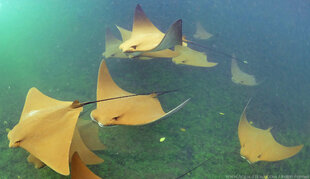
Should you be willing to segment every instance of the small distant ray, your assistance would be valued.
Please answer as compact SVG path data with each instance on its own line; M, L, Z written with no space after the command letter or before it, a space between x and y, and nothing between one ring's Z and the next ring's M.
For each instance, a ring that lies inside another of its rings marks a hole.
M213 67L217 65L218 63L213 62L209 62L207 59L207 55L201 52L196 51L191 49L191 48L184 46L179 46L179 45L175 47L175 51L179 52L180 54L179 56L172 58L172 61L176 64L181 64L194 66L203 67Z
M196 31L194 35L194 37L195 39L206 40L212 37L213 37L213 35L205 30L202 26L200 22L197 22L196 25Z
M236 59L235 61L235 56L233 55L231 66L231 73L232 77L231 78L234 83L249 86L255 86L259 84L257 83L254 75L251 75L244 72L240 70L239 66L238 65Z

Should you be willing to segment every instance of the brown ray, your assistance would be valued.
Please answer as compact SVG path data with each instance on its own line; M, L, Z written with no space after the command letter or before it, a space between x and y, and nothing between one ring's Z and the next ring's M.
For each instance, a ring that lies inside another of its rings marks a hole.
M213 67L217 65L219 63L211 62L207 61L207 55L201 52L196 51L191 49L191 48L185 46L181 46L177 45L174 50L180 53L180 55L171 59L176 64L181 64L193 66L206 67Z
M161 106L159 101L154 94L149 95L138 95L133 97L123 98L97 103L97 108L91 112L91 116L94 121L97 121L100 126L117 125L142 125L150 123L160 119L169 115L177 111L187 103L189 99L184 102L174 109L167 113L164 112ZM113 80L110 75L107 67L104 60L101 63L98 74L97 95L97 99L103 99L116 97L121 96L131 95L134 93L130 93L118 87Z
M71 178L74 179L100 179L100 177L96 175L90 170L89 170L85 164L81 159L78 153L76 151L73 155L71 165Z
M163 33L155 27L152 23L147 17L139 4L136 7L135 12L133 26L131 35L129 39L125 41L119 46L122 51L126 53L130 53L132 57L137 56L144 52L149 52L158 51L174 47L176 45L182 45L182 21L180 20L176 21L173 25L171 25L166 34Z
M258 161L277 161L285 159L293 156L297 154L303 147L303 145L296 146L292 147L287 147L280 144L275 140L270 132L271 128L265 130L254 127L249 123L246 117L246 106L240 118L238 130L238 134L241 147L240 151L241 157L246 159L250 163L254 163Z
M9 147L21 147L28 151L32 155L57 172L64 175L69 175L69 151L74 132L79 114L83 109L77 101L73 102L69 102L56 100L45 95L35 88L31 88L28 93L21 117L19 123L8 133Z

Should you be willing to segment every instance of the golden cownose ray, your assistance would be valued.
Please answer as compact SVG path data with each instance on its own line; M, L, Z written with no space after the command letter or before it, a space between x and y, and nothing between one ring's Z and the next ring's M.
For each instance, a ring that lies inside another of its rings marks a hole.
M73 155L71 165L71 179L99 179L101 178L96 175L90 170L89 170L85 164L81 159L77 151Z
M102 55L106 58L130 58L130 55L128 56L119 49L119 45L123 42L122 41L116 38L108 28L106 31L106 43L105 41L106 50ZM143 53L138 56L134 57L140 60L148 60L156 57L159 58L171 58L178 55L179 53L176 52L169 49L164 49L166 50L163 50L155 52L149 52ZM118 26L117 27L121 33L122 39L123 39L128 37L128 33L130 36L131 32L125 29Z
M140 5L138 4L135 10L134 20L133 24L132 31L130 38L122 43L119 47L122 51L122 52L130 54L131 58L137 56L144 52L152 52L172 48L176 45L182 45L182 20L178 20L172 25L171 25L166 34L163 33L154 26L151 21L147 18Z
M82 105L77 101L69 102L56 100L45 95L35 88L31 88L28 93L21 117L19 123L8 133L9 147L21 147L28 151L30 154L28 161L35 164L36 169L46 165L60 174L67 175L69 174L69 165L71 144L74 143L74 133L79 114L83 109ZM78 146L77 150L80 150Z
M175 112L183 107L189 100L189 99L184 102L174 109L167 113L164 112L161 106L159 101L156 97L155 92L154 94L144 95L138 95L133 97L127 98L122 98L104 102L102 103L97 103L97 108L91 112L91 118L95 121L101 126L118 125L142 125L150 123L160 119L169 115ZM101 63L98 74L97 95L97 99L114 98L112 97L123 96L134 95L118 87L113 80L110 75L108 69L104 60Z
M238 129L238 134L241 147L240 152L241 157L246 159L250 163L254 163L260 161L277 161L285 159L293 156L299 152L303 147L303 145L296 146L292 147L287 147L280 144L275 140L270 132L271 128L265 130L254 127L249 123L246 117L246 110L247 106L246 106L240 118Z
M219 63L212 62L208 62L207 59L207 55L201 52L196 51L189 48L190 47L180 46L179 45L175 47L175 50L180 53L180 55L171 59L176 64L181 64L194 66L205 67L213 67L217 65Z
M70 152L69 153L71 159L74 152L76 152L80 153L83 160L86 164L98 164L103 162L103 160L97 156L92 152L89 150L103 150L104 148L103 144L100 141L98 137L98 125L96 125L90 121L83 120L84 121L80 122L81 120L78 120L78 131L76 128L75 130L70 148ZM33 163L34 167L38 169L44 167L45 165L43 162L31 154L30 154L27 159L29 163ZM81 136L84 136L84 138L82 142ZM82 133L81 135L79 134Z
M152 58L172 58L178 56L179 54L178 52L170 50L171 49L166 49L162 50L153 52L149 52L141 53L138 57L138 59L143 60L148 60ZM125 41L129 39L131 35L131 31L130 31L119 26L116 26L120 32L121 34L122 40Z
M102 55L106 58L111 58L109 57L118 58L129 58L119 49L119 45L123 42L115 37L114 36L110 30L110 29L107 28L106 30L105 37L105 51Z
M244 72L240 70L239 66L238 65L236 60L235 59L234 54L233 56L231 66L231 72L232 78L231 78L234 83L244 85L251 86L255 86L259 84L257 83L254 75L251 75Z
M194 38L197 39L206 40L212 37L213 35L207 32L198 21L196 24L196 31L194 35Z

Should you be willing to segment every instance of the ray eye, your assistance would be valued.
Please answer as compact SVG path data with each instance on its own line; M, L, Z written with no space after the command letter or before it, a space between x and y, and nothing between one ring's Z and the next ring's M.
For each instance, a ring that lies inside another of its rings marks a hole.
M18 145L20 144L22 140L19 140L14 143Z
M137 47L137 45L135 45L130 48L136 49Z
M114 120L118 120L120 116L116 116L116 117L111 118Z
M261 156L261 154L256 157L258 158L262 157Z

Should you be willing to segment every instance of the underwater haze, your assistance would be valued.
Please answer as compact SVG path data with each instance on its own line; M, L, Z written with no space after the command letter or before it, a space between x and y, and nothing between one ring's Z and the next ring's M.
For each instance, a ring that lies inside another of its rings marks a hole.
M310 20L310 2L306 0L206 0L186 1L174 0L156 1L144 0L139 1L117 0L113 1L103 0L30 0L26 1L12 0L0 0L0 164L0 178L70 178L59 174L48 167L37 169L27 162L28 152L21 148L9 148L8 131L16 125L20 118L27 93L31 87L35 87L48 96L64 101L73 101L77 99L82 102L96 100L97 73L105 46L105 28L110 28L114 34L118 34L115 24L131 30L135 6L139 3L146 14L156 27L165 32L173 22L179 19L183 20L183 34L187 39L201 45L188 44L192 49L206 53L209 61L218 63L216 67L208 68L174 64L170 59L155 58L150 60L122 59L114 58L105 59L113 80L124 90L135 93L180 89L179 91L158 97L165 111L170 110L188 98L192 98L181 110L165 119L144 126L121 126L100 128L100 138L106 149L95 153L105 161L99 165L87 165L91 171L102 178L159 178L176 178L203 162L199 167L187 174L183 178L249 178L259 177L280 178L286 177L310 179ZM238 137L238 123L242 112L249 99L252 99L247 109L247 118L257 128L265 129L272 127L271 133L280 144L287 146L305 145L301 151L293 157L275 162L262 161L252 164L240 157L240 143ZM227 55L236 54L240 68L256 77L260 85L248 86L233 83L231 77L231 58ZM198 40L193 37L196 30L196 22L200 22L204 28L215 36L207 40ZM86 106L80 118L90 120L89 113L96 105ZM159 140L164 137L164 141Z

